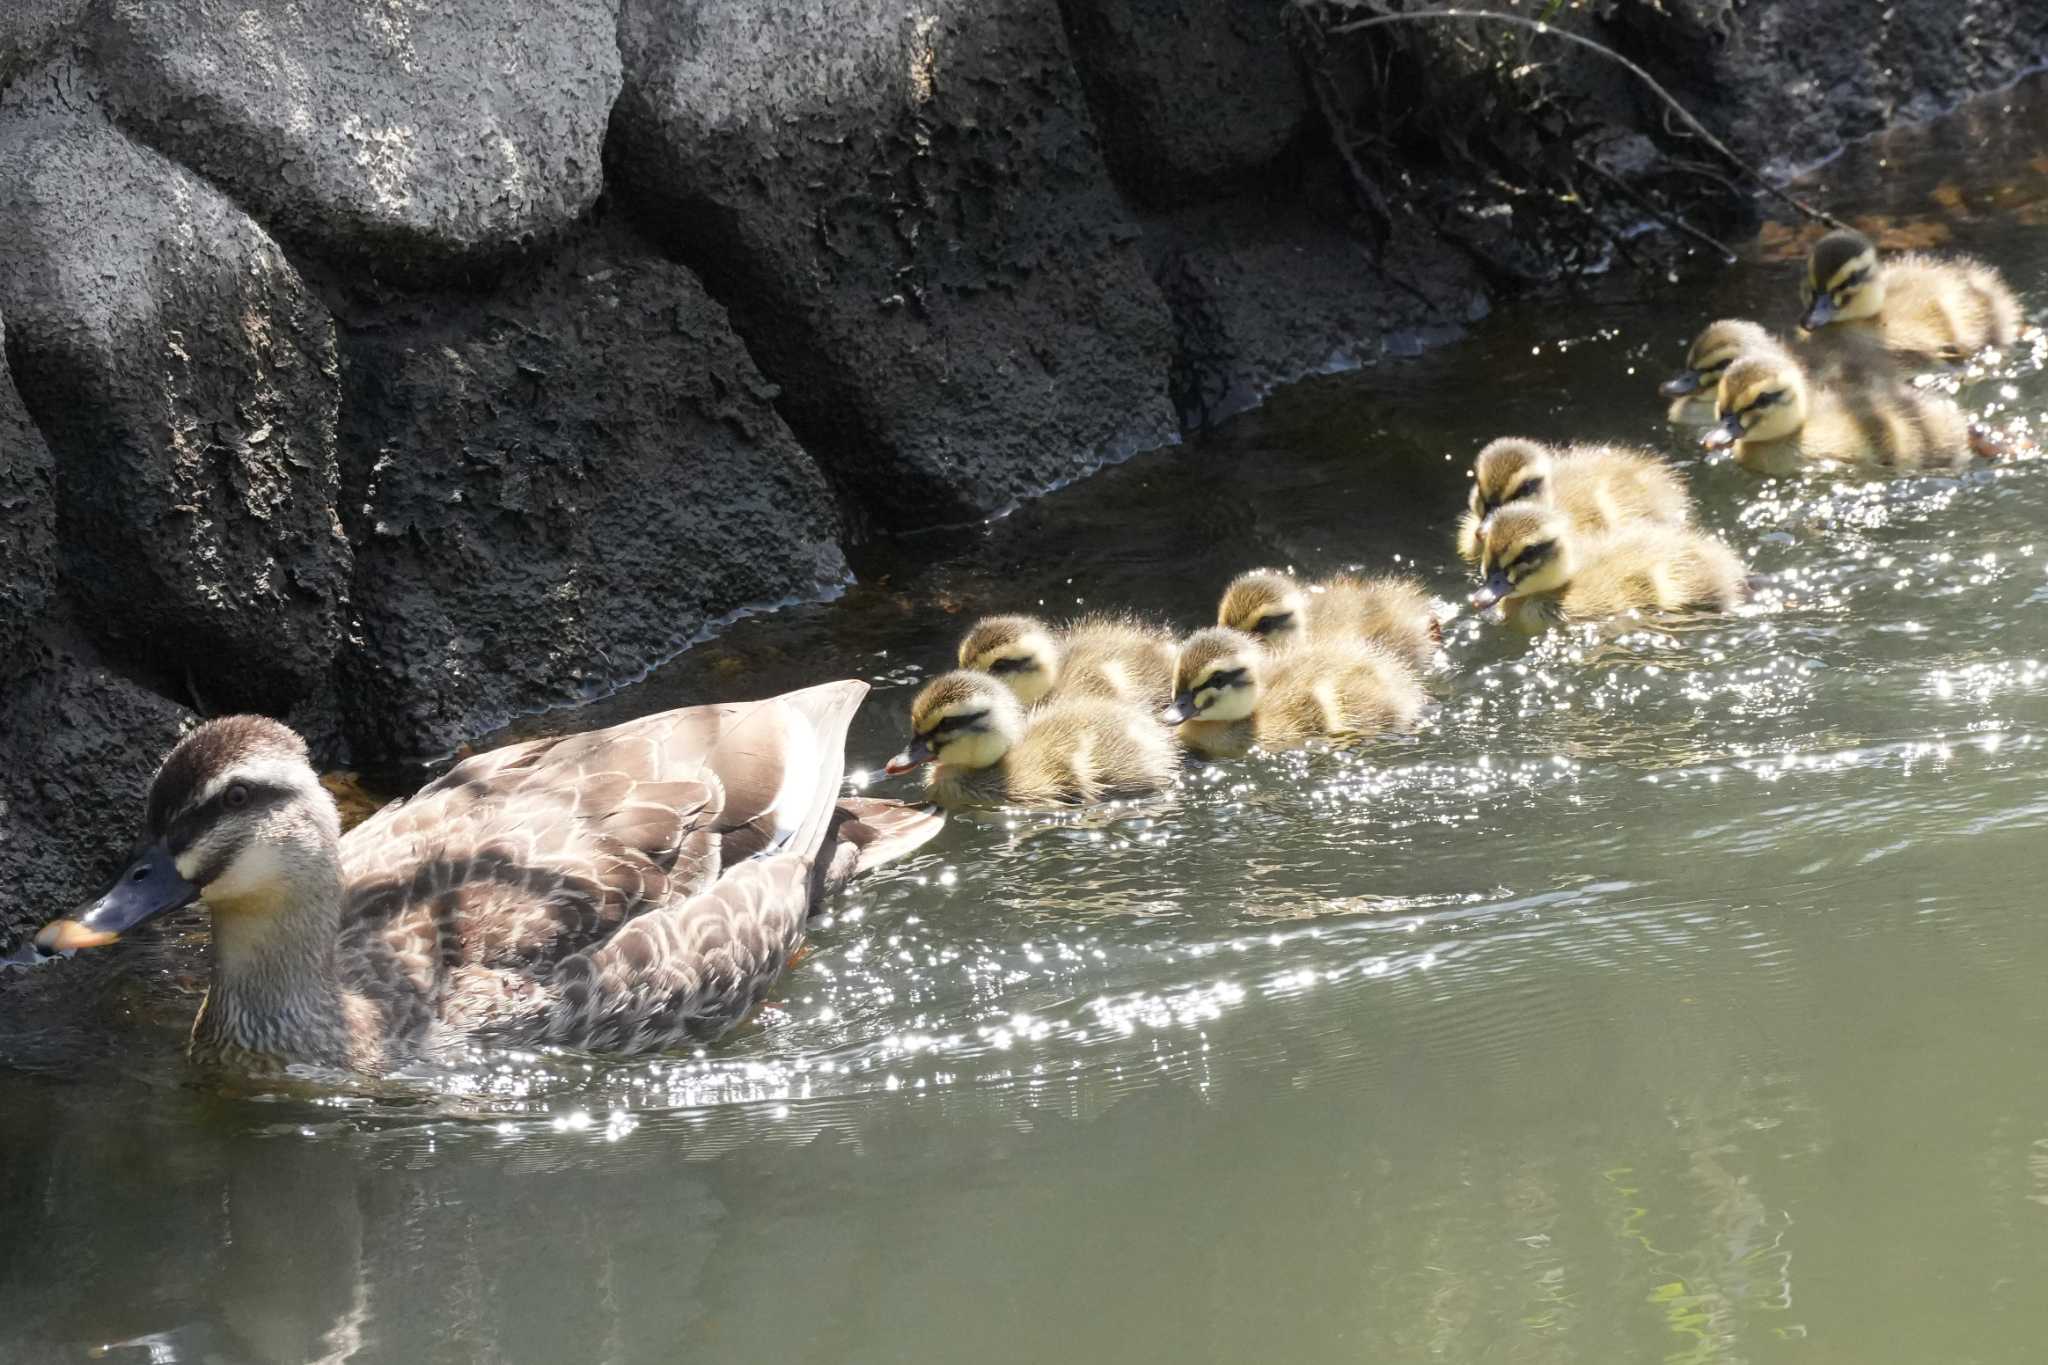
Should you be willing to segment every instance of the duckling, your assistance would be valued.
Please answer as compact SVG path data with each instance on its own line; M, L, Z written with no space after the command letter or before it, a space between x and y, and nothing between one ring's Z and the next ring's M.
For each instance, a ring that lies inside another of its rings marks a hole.
M912 743L885 766L894 775L931 762L926 795L942 807L1074 804L1155 793L1170 785L1178 762L1170 736L1152 715L1131 705L1083 695L1049 700L1028 713L1010 689L986 673L960 670L941 675L921 691L911 707Z
M1484 529L1480 567L1483 583L1470 600L1478 609L1500 605L1504 622L1530 635L1562 620L1598 620L1634 611L1667 612L1689 609L1724 610L1744 600L1748 573L1740 558L1717 539L1688 528L1636 523L1596 536L1580 536L1558 510L1535 505L1505 507L1491 518Z
M1461 519L1457 539L1459 553L1469 564L1478 561L1482 523L1497 508L1527 499L1556 506L1578 531L1589 533L1610 530L1637 519L1676 526L1689 523L1692 510L1690 497L1680 476L1651 453L1607 445L1574 445L1560 449L1522 438L1506 437L1490 442L1476 457L1469 509Z
M1820 239L1811 250L1801 290L1805 311L1800 325L1810 333L1836 324L1870 329L1890 350L1952 361L1965 360L1987 346L2009 347L2018 337L2024 318L2014 293L1994 267L1969 257L1936 258L1911 252L1880 261L1873 243L1859 232L1843 228Z
M1240 757L1256 744L1271 750L1295 747L1316 738L1363 738L1411 726L1426 701L1416 674L1400 659L1377 645L1354 640L1312 641L1277 654L1265 650L1253 636L1225 627L1211 627L1195 633L1181 646L1175 680L1175 699L1162 716L1188 748L1211 758Z
M1707 425L1716 420L1716 393L1721 375L1737 359L1753 354L1796 366L1812 381L1836 384L1897 383L1904 378L1891 354L1876 340L1856 328L1838 327L1804 335L1788 343L1753 321L1732 318L1713 321L1695 338L1688 352L1686 368L1660 385L1660 393L1673 400L1666 416L1673 425Z
M1033 615L1008 615L983 618L963 637L958 649L959 667L998 676L1026 706L1035 705L1050 694L1100 697L1150 707L1162 703L1171 693L1174 642L1169 631L1134 618L1096 614L1080 618L1061 631Z
M477 755L343 834L335 802L311 768L303 739L272 719L244 715L208 721L172 748L147 793L145 848L94 904L39 931L36 946L50 953L101 947L149 919L200 900L212 912L211 983L191 1033L190 1051L203 1061L265 1072L300 1063L372 1074L456 1053L468 1039L630 1054L717 1038L750 1014L786 967L820 898L857 870L905 854L938 833L944 820L926 807L840 798L845 730L869 687L849 679L754 702L686 707L588 733L532 740Z
M1965 464L1974 453L1968 420L1954 402L1943 396L1902 385L1810 386L1795 364L1753 355L1737 361L1723 374L1716 401L1720 422L1700 439L1707 449L1733 445L1735 463L1755 473L1783 476L1815 464L1877 465L1900 470L1949 469Z
M1218 607L1217 624L1256 636L1271 650L1287 649L1308 641L1360 639L1379 645L1419 670L1429 668L1442 637L1431 598L1416 580L1392 575L1363 578L1342 574L1305 586L1284 571L1256 570L1241 575L1228 585Z

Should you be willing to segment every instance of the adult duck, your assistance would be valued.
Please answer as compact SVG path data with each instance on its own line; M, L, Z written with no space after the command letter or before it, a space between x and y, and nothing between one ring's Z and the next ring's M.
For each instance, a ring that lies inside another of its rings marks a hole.
M632 1054L722 1036L759 1004L801 942L807 918L827 889L859 869L912 850L938 831L941 815L895 802L839 800L845 733L868 685L843 680L756 702L681 708L597 731L519 743L467 759L405 801L386 808L346 835L296 733L271 719L239 715L203 724L170 751L147 795L145 848L106 893L75 917L47 924L36 941L46 952L100 946L154 917L200 899L212 915L212 982L192 1031L191 1050L200 1060L263 1069L299 1063L373 1074L447 1055L468 1039Z

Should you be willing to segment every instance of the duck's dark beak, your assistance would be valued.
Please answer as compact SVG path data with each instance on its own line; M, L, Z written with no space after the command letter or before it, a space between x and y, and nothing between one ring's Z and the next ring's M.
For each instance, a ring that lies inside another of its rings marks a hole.
M1699 443L1704 449L1719 449L1731 445L1742 438L1743 429L1739 416L1730 415L1700 436Z
M1482 610L1489 608L1513 592L1513 584L1505 572L1497 570L1491 574L1477 590L1471 594L1469 601L1474 608Z
M1192 690L1178 694L1160 714L1160 720L1167 725L1177 725L1196 716L1197 711Z
M188 905L199 896L199 888L181 876L168 849L160 842L149 847L119 875L109 891L76 916L50 922L36 935L36 948L47 953L102 946L116 941L123 933L156 916Z
M898 775L932 761L936 757L928 737L921 736L914 739L906 749L893 757L886 763L884 770L887 775Z
M1835 320L1836 310L1832 297L1826 294L1818 294L1809 306L1801 321L1801 327L1808 332L1815 331Z
M1703 377L1698 369L1685 369L1659 385L1659 393L1666 398L1679 398L1693 394L1701 388Z

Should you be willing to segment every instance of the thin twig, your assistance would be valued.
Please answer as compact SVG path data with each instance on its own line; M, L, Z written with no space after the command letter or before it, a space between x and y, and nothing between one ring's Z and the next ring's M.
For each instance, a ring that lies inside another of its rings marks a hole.
M1462 19L1494 21L1561 39L1621 64L1669 106L1695 135L1756 182L1766 193L1790 206L1804 216L1840 228L1847 224L1776 186L1753 166L1730 150L1641 66L1605 45L1576 33L1549 24L1521 17L1491 12L1446 8L1379 15L1338 25L1323 31L1331 35L1347 34L1387 24L1419 20Z
M1641 194L1619 177L1585 157L1574 156L1576 163L1669 228L1719 254L1724 265L1733 265L1737 259L1736 254L1726 245L1680 218L1661 209L1645 195Z

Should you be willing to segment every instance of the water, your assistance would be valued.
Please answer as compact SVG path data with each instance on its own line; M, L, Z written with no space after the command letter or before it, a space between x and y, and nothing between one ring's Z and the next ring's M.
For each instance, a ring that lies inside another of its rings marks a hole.
M1253 562L1412 564L1449 598L1463 590L1447 547L1472 449L1503 431L1659 441L1691 470L1704 515L1767 575L1758 605L1707 625L1550 637L1530 649L1457 624L1435 714L1412 740L1206 770L1170 799L1059 818L970 818L837 905L760 1023L717 1049L648 1062L510 1056L469 1077L349 1091L201 1085L177 1060L199 987L188 939L133 949L116 981L17 1014L0 1080L0 1359L179 1361L1098 1360L1817 1361L2034 1359L2048 1326L2048 935L2039 911L2048 777L2048 461L1896 483L1763 484L1669 440L1652 390L1698 322L1723 311L1791 318L1797 245L1773 228L1741 267L1647 299L1593 296L1511 311L1421 362L1301 386L1201 443L1140 459L994 525L872 548L846 601L744 624L624 697L529 723L530 732L851 674L878 682L851 749L869 767L899 745L907 701L977 611L1129 604L1197 623L1230 573ZM2025 287L2048 277L2048 102L2039 86L1827 167L1815 192L1863 223L1988 254ZM2048 413L2048 378L2030 352L1965 390L2003 421Z

